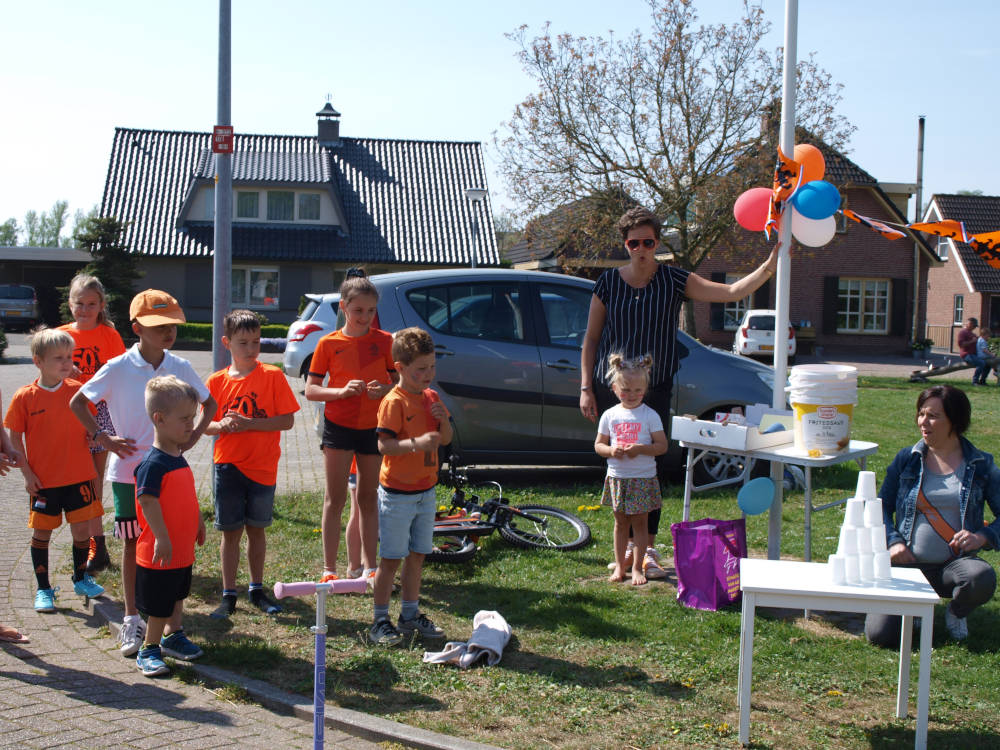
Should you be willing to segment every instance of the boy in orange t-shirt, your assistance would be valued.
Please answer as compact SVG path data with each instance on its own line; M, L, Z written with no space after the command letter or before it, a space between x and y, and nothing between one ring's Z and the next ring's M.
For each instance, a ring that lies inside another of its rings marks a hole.
M293 426L295 413L300 408L283 372L279 368L259 362L261 328L258 317L250 310L234 310L225 317L222 343L232 356L232 365L209 376L206 385L219 406L205 434L218 435L214 450L215 527L223 533L220 551L223 589L222 604L210 615L215 618L229 617L235 610L237 597L236 580L242 534L245 528L248 537L247 554L250 579L248 595L252 604L267 614L278 614L282 608L268 597L263 587L263 572L266 554L265 530L272 522L277 466L280 455L280 432Z
M416 632L426 638L441 638L444 631L418 610L422 568L425 555L432 551L438 465L438 446L451 443L452 433L449 413L435 391L429 388L435 374L434 344L429 334L420 328L412 327L397 332L393 338L392 353L400 381L381 402L378 415L378 440L383 459L379 482L379 521L380 561L374 581L374 622L369 632L371 643L390 646L401 644L404 635ZM388 617L389 602L395 574L404 558L401 580L401 613L395 628Z
M34 382L19 389L11 400L4 423L9 430L13 447L27 458L21 469L30 498L29 528L33 530L31 542L31 557L38 587L33 608L40 612L55 612L55 592L49 580L49 542L53 530L60 526L63 513L70 524L73 541L73 579L75 593L89 597L98 597L105 591L85 570L89 551L90 521L104 513L94 487L96 471L88 449L86 430L73 416L68 402L82 385L77 380L68 379L73 367L73 338L64 331L44 329L33 334L30 344L32 358L41 375Z

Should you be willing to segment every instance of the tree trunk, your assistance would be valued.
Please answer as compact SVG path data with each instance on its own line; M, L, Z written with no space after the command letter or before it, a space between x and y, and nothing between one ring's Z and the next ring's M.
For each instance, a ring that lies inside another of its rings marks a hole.
M694 301L689 299L682 304L682 313L680 317L680 328L694 338L697 338L696 331L696 327L694 311Z

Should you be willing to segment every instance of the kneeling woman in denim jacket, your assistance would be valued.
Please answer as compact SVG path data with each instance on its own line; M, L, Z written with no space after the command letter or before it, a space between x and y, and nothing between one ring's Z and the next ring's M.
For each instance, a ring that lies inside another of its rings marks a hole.
M946 610L946 625L951 636L957 640L968 638L967 615L992 597L996 587L996 575L991 565L976 555L977 550L1000 548L1000 471L990 454L981 451L963 437L971 422L971 406L965 392L950 385L937 385L923 391L918 398L916 422L922 437L914 446L901 450L890 465L880 491L889 549L893 566L919 567L939 596L952 599ZM871 614L866 618L865 631L869 642L894 649L900 642L900 617ZM988 504L994 519L988 526L984 522L984 507Z

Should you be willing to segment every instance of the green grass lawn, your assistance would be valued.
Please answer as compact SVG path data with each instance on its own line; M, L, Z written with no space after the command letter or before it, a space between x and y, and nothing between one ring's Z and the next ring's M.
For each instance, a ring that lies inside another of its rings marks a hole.
M360 641L371 620L370 596L344 596L329 600L327 695L331 702L438 731L512 748L736 747L736 688L740 611L702 612L679 606L671 581L638 587L606 582L613 522L609 509L577 510L598 503L601 475L569 481L556 472L545 478L510 469L495 475L513 502L538 502L572 509L591 523L595 542L579 552L517 551L496 536L486 539L472 562L458 566L427 565L421 607L446 630L448 640L466 640L478 609L499 610L515 633L500 666L467 670L422 664L423 644L396 650L373 649ZM860 634L861 617L801 618L801 612L757 618L751 737L759 748L891 748L912 746L914 721L894 719L898 653L870 647ZM286 600L287 611L275 619L251 612L244 596L233 619L222 624L207 617L219 597L218 534L212 531L198 558L187 626L196 641L208 644L204 661L307 694L312 688L314 600ZM992 748L1000 746L1000 699L995 688L1000 640L1000 607L995 600L970 616L971 641L960 645L947 640L941 607L936 616L932 667L929 746L936 748ZM852 437L879 442L881 449L867 464L881 479L895 452L917 440L913 417L920 386L893 379L863 379ZM314 579L320 571L320 494L280 497L269 536L268 581ZM1000 388L971 390L975 421L968 437L982 449L998 452ZM852 494L857 468L842 466L814 472L816 505ZM802 493L785 494L782 555L803 556ZM833 551L844 511L838 507L813 515L813 557L820 561ZM738 518L734 490L694 496L692 517ZM671 560L669 523L681 519L681 486L676 486L665 501L659 544L666 560ZM751 554L766 554L767 515L746 520ZM996 566L1000 555L988 551L983 556ZM399 614L395 596L390 614Z

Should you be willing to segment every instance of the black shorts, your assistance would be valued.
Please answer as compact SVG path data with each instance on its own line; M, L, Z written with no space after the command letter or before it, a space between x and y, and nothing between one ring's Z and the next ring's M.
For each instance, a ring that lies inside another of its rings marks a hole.
M136 569L135 596L137 609L147 617L169 618L173 613L176 603L187 598L189 594L192 580L192 566L169 569L152 569L138 565Z
M349 451L363 455L379 455L377 435L375 429L352 429L332 422L324 416L324 426L321 446L334 449Z
M55 530L61 525L63 513L70 524L86 521L103 515L103 508L97 498L94 480L63 486L40 489L36 495L30 497L28 528L44 530Z

